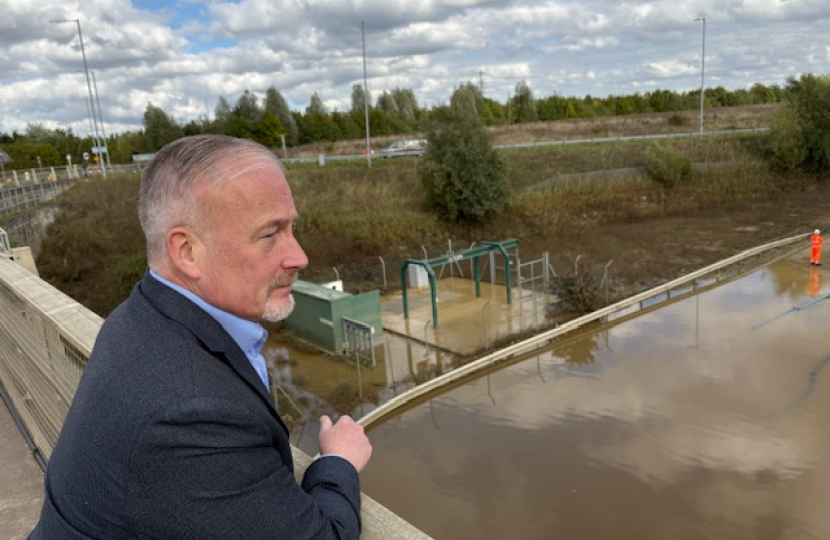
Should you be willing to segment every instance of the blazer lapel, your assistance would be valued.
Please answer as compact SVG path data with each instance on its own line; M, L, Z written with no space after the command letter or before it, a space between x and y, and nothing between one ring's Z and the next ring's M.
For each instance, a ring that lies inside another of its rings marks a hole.
M287 434L288 430L276 410L272 396L242 350L219 323L198 306L182 295L152 277L148 271L138 286L143 295L162 313L186 326L205 346L216 357L222 360L264 400L272 414L279 422Z

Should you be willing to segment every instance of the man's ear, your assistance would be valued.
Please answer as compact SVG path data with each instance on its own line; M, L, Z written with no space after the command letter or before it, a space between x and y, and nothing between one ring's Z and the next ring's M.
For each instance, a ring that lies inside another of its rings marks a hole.
M201 273L201 269L199 263L201 259L201 254L203 250L203 246L200 240L193 230L187 227L176 227L167 232L166 239L166 246L170 262L177 272L192 280L200 279Z

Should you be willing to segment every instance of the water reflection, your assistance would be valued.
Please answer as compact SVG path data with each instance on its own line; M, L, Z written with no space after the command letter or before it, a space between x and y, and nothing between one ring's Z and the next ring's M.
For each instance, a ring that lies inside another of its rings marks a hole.
M432 346L422 344L410 339L387 335L377 341L375 348L376 365L372 367L356 362L354 358L336 357L293 343L290 347L276 341L269 341L263 351L270 375L271 392L280 413L291 431L291 442L307 453L313 455L317 453L318 418L324 413L336 417L347 414L358 420L374 408L399 394L461 365L461 357Z
M826 419L830 404L830 388L823 373L830 357L830 302L807 303L821 295L820 284L801 262L785 260L743 278L624 321L596 327L556 344L527 360L490 373L406 411L371 431L375 457L362 475L365 491L434 537L443 539L502 538L659 539L670 538L755 539L830 538L830 519L823 510L830 492L830 434Z
M819 294L820 288L820 272L819 268L815 266L810 266L809 287L808 292L811 297L815 298Z

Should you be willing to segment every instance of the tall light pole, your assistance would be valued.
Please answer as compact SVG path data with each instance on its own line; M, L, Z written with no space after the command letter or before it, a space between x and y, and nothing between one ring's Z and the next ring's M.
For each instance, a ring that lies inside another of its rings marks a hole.
M101 132L104 150L106 157L107 166L111 171L112 169L110 158L108 150L107 136L105 131L103 117L99 99L99 96L97 88L97 83L94 72L92 72L92 78L96 101L97 107L97 116L100 122Z
M700 135L703 136L703 121L704 99L704 77L705 55L705 47L706 25L706 18L703 16L694 20L697 21L702 21L702 45L701 68L701 79L700 102Z
M94 107L94 102L91 82L90 78L82 35L81 25L79 19L66 19L62 20L52 20L51 23L58 23L75 22L77 26L80 42L81 49L85 72L88 90L89 102L91 104L90 117L93 126L95 146L100 149L100 144L97 121L95 116Z
M369 114L368 105L369 97L369 93L367 81L366 58L365 37L365 25L364 21L361 21L363 60L364 90L364 108L366 132L366 147L368 168L371 168L372 153L371 148L370 137Z

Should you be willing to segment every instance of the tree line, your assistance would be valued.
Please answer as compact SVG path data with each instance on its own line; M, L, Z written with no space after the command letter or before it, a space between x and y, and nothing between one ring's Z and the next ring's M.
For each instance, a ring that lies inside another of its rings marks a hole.
M374 101L359 83L352 87L350 108L346 111L328 110L319 94L314 93L304 111L291 110L280 91L273 87L268 88L263 99L246 89L233 106L223 97L218 98L212 117L206 114L186 122L177 121L173 115L149 102L143 116L143 128L109 135L106 140L112 163L129 163L133 155L155 152L167 143L180 137L200 133L217 133L254 139L271 148L293 147L309 143L359 139L365 136L367 111L371 136L425 133L429 123L441 115L443 103L429 108L420 106L412 89L398 88L382 92ZM662 90L616 96L567 97L558 94L537 98L528 84L523 81L516 84L514 95L502 103L487 97L472 83L461 85L473 95L480 121L485 126L519 124L532 122L691 110L700 106L700 90L682 92ZM48 129L39 124L29 124L24 132L0 133L0 148L8 153L14 161L7 167L21 169L42 166L64 166L66 154L76 163L80 162L82 154L93 146L92 136L77 136L71 129ZM756 83L749 89L727 90L721 86L704 89L705 109L781 102L786 96L786 87Z
M480 221L489 215L500 213L509 200L510 186L503 174L500 156L495 153L482 113L490 106L473 85L456 88L448 107L438 107L435 117L427 125L427 147L424 157L419 163L419 171L429 206L436 214L449 221ZM762 150L772 170L785 179L789 173L808 173L821 181L830 176L830 76L806 74L798 78L790 77L780 98L785 102L774 114L769 134L763 134ZM648 175L667 190L692 178L692 164L688 158L667 145L655 144L646 153ZM532 92L519 84L514 104L519 111L519 97L525 95L528 115L540 113L539 101L533 106ZM586 99L584 104L599 107L606 106L599 100L590 102ZM625 101L627 106L634 106L638 100ZM659 100L663 93L649 96ZM565 107L569 109L571 102L565 101ZM682 100L673 104L682 107ZM614 102L619 106L622 100L618 99ZM759 98L766 94L759 91Z

